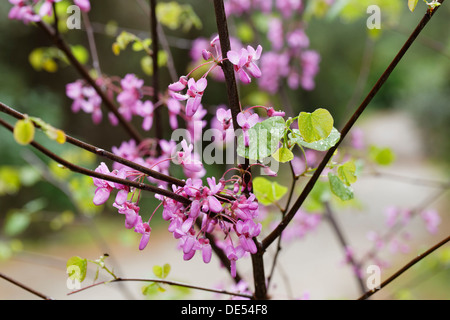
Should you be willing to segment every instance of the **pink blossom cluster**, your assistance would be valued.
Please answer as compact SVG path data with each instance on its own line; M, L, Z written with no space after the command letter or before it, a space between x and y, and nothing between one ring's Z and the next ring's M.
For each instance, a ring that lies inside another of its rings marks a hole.
M221 247L224 251L231 263L231 274L236 277L236 261L243 257L246 253L256 253L257 247L252 239L260 234L262 226L254 221L258 216L259 205L254 194L247 195L235 193L227 190L223 179L216 182L215 178L207 178L207 185L204 185L201 179L187 179L185 187L173 187L174 192L187 198L191 201L190 205L186 206L170 198L157 196L163 203L163 218L170 223L168 229L179 242L179 247L183 252L183 260L191 260L197 251L201 251L204 263L208 263L211 258L212 249L207 235L217 231L225 235L219 237L225 240L218 240L217 246ZM201 221L198 232L195 230L196 220ZM226 192L233 200L221 196L222 192Z
M148 222L143 222L142 218L139 214L140 208L137 203L128 200L128 196L131 190L128 186L104 180L97 178L93 178L94 184L97 187L95 193L93 201L94 205L101 205L107 202L113 190L117 190L116 197L113 206L117 208L119 213L125 215L125 227L128 229L134 229L134 231L141 234L141 240L139 245L139 249L142 250L147 246L149 240L151 229ZM103 174L114 176L125 179L136 174L136 172L130 172L126 167L119 170L114 170L110 172L106 164L102 162L96 169L95 171Z
M93 87L88 84L83 80L77 80L76 82L70 83L66 85L66 94L69 98L73 100L72 107L72 111L76 113L82 110L86 113L92 114L92 119L95 124L99 124L101 122L103 114L102 113L101 106L102 100Z
M198 59L200 49L201 50L201 56L206 62L197 67L188 74L180 77L179 80L173 83L168 86L170 96L177 101L186 101L185 112L187 117L194 117L199 109L201 109L203 96L208 84L207 77L210 73L217 69L223 60L219 37L215 36L206 48L201 49L201 47L206 45L202 38L195 41L195 50L191 50L191 57ZM262 47L259 45L256 50L251 46L247 46L247 48L243 48L239 51L230 50L227 54L227 59L234 65L234 69L242 82L247 84L251 82L251 77L257 78L261 77L261 71L255 62L261 57ZM190 76L193 72L201 67L212 64L212 66L197 80Z
M41 1L37 0L8 0L13 6L9 12L8 18L14 20L19 20L27 24L40 21L42 17L47 16L52 16L53 12L53 4L62 1L60 0L45 0ZM74 4L80 7L81 10L86 12L90 11L90 0L74 0ZM39 3L40 1L41 3L37 14L35 8Z

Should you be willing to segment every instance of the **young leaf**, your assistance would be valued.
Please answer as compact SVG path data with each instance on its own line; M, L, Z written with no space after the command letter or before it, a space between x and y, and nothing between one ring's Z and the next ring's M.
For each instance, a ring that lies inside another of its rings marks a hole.
M385 148L380 148L375 146L371 146L369 152L369 157L375 162L380 165L387 166L391 164L395 159L395 155L391 149L387 147Z
M417 6L418 0L408 0L408 7L411 12L413 12L414 11L416 6Z
M350 161L350 162L343 163L345 164L339 166L337 170L338 176L347 186L349 186L354 183L357 179L356 174L356 167L354 163Z
M331 191L342 200L345 201L350 200L354 197L352 188L346 185L339 177L334 174L330 172L331 173L328 173L329 182Z
M155 275L157 277L161 279L165 279L168 275L170 272L171 268L170 264L164 264L164 266L161 266L157 265L153 266L153 272Z
M14 128L13 135L16 142L22 145L27 145L33 141L35 133L35 128L33 122L28 118L24 118L26 119L18 120Z
M298 119L298 125L300 134L305 142L309 143L314 142L325 139L330 135L333 128L334 120L330 113L325 109L320 108L311 113L301 112Z
M285 195L288 190L289 189L279 184L276 182L272 182L267 179L263 177L257 177L253 179L253 190L255 195L260 203L266 206L270 205L279 200Z
M272 117L257 124L248 131L249 137L249 147L244 147L244 140L241 134L238 138L237 152L239 156L255 160L263 160L273 154L277 150L280 140L283 136L286 128L285 121L282 117L276 116L277 117Z
M279 162L284 163L288 162L294 159L294 154L288 148L282 147L281 146L272 156L273 158Z
M335 146L340 139L340 132L335 128L333 128L330 134L327 138L315 142L309 143L305 142L300 134L299 129L293 129L294 134L289 134L289 138L292 143L296 143L301 146L307 148L319 151L326 151Z
M70 280L78 280L80 283L85 279L87 271L87 260L77 256L73 256L75 257L72 257L68 260L66 265Z

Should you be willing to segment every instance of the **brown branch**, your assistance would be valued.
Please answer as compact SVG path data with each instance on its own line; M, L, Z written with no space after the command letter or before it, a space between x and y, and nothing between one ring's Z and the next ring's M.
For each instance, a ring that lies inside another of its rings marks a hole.
M54 299L39 292L17 281L7 276L2 273L0 273L0 278L2 278L7 281L39 297L45 300L54 300Z
M66 141L71 144L81 148L88 151L92 153L111 160L117 162L134 169L147 175L155 179L173 184L177 186L184 186L186 181L180 180L175 178L161 173L138 164L134 162L121 157L97 147L79 140L68 135L66 135ZM25 115L4 104L0 101L0 112L3 112L17 119L24 119ZM38 129L40 127L35 124Z
M341 229L334 216L334 214L329 203L325 201L325 216L330 223L344 251L346 258L352 267L353 268L352 272L354 275L357 282L362 293L366 293L366 288L360 276L358 271L360 268L360 263L357 262L352 255L347 255L346 251L349 247L348 242L345 237Z
M60 50L65 54L67 58L84 79L94 88L97 93L101 98L103 102L110 112L114 114L123 128L127 131L130 136L138 142L138 143L142 141L142 138L135 128L131 124L125 120L114 103L100 87L96 82L91 76L88 71L77 59L73 54L70 48L57 31L52 28L47 24L41 21L35 23L49 36L49 37Z
M235 293L224 290L220 290L216 289L197 286L183 283L179 282L165 280L159 279L150 279L128 278L119 278L109 281L105 281L96 283L75 291L68 293L68 296L100 285L108 283L125 282L149 282L165 284L173 286L177 286L204 291L240 297L251 299L253 298L252 296L247 294Z
M438 9L440 7L436 7L432 12L428 11L424 16L391 63L384 72L373 87L364 100L345 125L341 132L341 138L336 145L328 150L323 159L301 193L299 197L285 217L279 224L263 241L263 249L265 249L275 241L276 239L287 226L300 208L303 203L306 199L321 175L321 174L339 146L363 112L385 83L393 71L424 28Z
M396 272L390 277L381 284L380 285L378 289L374 289L365 293L365 294L361 296L358 300L364 300L368 298L386 286L417 263L436 250L450 241L450 236L448 236L448 237L432 247L422 254L420 254L415 258Z
M237 121L237 116L241 111L239 96L234 69L232 63L227 59L222 60L222 69L224 73L227 90L227 95L229 103L229 107L232 113L233 123L235 130L239 129L239 125ZM254 240L258 249L257 253L252 254L252 258L253 274L255 286L255 299L267 299L266 279L265 278L263 258L264 251L262 246L256 238ZM214 0L214 5L216 21L219 37L222 55L224 57L231 49L230 39L229 34L226 15L223 0ZM251 178L250 170L248 159L245 159L245 163L242 167L244 173L242 177L246 190L247 196L249 191L247 187L249 185Z
M150 185L129 180L119 178L115 176L104 174L78 166L58 156L38 143L33 141L29 144L51 159L55 161L70 170L81 174L124 185L138 189L148 191L165 196L177 201L186 205L190 204L189 199L183 197L177 194L167 190ZM0 124L12 132L14 131L14 128L7 122L0 118Z

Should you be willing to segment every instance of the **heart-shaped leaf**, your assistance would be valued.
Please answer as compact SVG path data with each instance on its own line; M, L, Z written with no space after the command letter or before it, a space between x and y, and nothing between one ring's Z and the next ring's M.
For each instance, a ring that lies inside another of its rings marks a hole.
M330 135L333 128L334 120L330 113L326 109L320 108L311 113L301 112L298 119L298 125L300 134L305 142L310 143L325 139Z

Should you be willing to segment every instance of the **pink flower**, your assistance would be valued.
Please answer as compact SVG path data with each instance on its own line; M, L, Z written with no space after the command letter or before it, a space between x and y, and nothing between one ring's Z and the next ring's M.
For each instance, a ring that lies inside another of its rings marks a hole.
M234 66L234 68L242 82L247 84L251 82L250 76L257 78L261 78L261 71L254 61L259 60L261 56L262 48L259 44L256 50L252 47L248 45L247 49L243 48L241 50L239 53L235 51L229 51L227 54L228 59Z
M141 216L138 216L138 220L135 227L134 231L141 234L142 235L139 246L139 250L144 250L147 245L149 241L151 230L151 229L148 223L143 223L142 220Z
M180 164L186 169L190 171L198 172L202 170L203 169L203 165L201 162L194 158L192 154L193 149L193 145L192 144L188 145L185 139L181 143L183 150L184 151L179 151L177 154L177 159L179 163Z
M437 211L433 210L427 210L422 212L421 211L421 216L424 221L425 221L427 228L427 229L431 234L435 234L437 231L438 227L441 222L441 219Z
M186 116L191 117L195 114L199 106L200 106L203 94L207 86L207 82L206 78L202 78L197 81L197 82L192 78L190 78L188 82L188 89L187 94L189 98L187 99L186 110Z
M9 0L10 3L14 5L14 7L9 11L8 18L12 20L20 20L24 22L25 24L29 24L31 22L37 22L41 20L40 16L35 13L33 8L32 5L28 5L28 3L24 0ZM38 0L33 0L33 3L36 4Z
M279 116L283 117L285 116L285 112L281 111L276 111L271 107L267 109L267 115L270 117L275 116Z
M252 114L248 112L240 112L237 116L237 121L240 127L242 128L243 132L244 143L245 147L249 147L250 138L248 133L249 129L250 129L256 125L259 121L259 117L257 113Z
M153 122L154 110L154 106L152 102L148 100L141 104L138 104L137 113L139 116L143 117L143 120L142 127L145 131L149 131L151 129Z
M236 247L236 248L231 245L229 245L225 248L225 252L227 257L230 261L231 266L231 273L232 277L236 277L236 261L241 258L244 254L245 252L241 245Z
M39 14L41 17L46 16L52 16L53 12L53 3L59 2L62 0L45 0L45 1L41 6L40 11L39 9Z
M85 12L89 12L91 8L90 0L74 0L75 5L79 6L81 10Z
M136 114L138 109L142 104L140 100L142 98L142 94L141 89L145 81L137 78L134 74L127 74L121 81L122 92L117 96L117 100L120 104L119 111L124 117L127 121L131 121L133 114Z
M114 188L114 183L97 178L93 178L94 185L97 186L94 197L93 202L94 204L98 206L104 204L109 198L110 194ZM95 172L102 173L102 174L111 175L111 174L108 168L104 162L102 162L95 170Z
M192 117L197 111L201 103L202 98L205 90L207 86L207 82L206 78L201 78L197 81L191 77L186 83L186 77L180 77L179 81L171 84L169 87L170 93L173 98L179 101L187 100L185 113L187 117ZM187 84L188 88L186 95L180 94L179 91L184 90Z
M131 229L136 226L139 221L139 215L140 207L133 203L128 201L127 201L122 204L119 205L116 201L113 205L114 207L118 208L118 212L125 215L125 226L127 229Z

